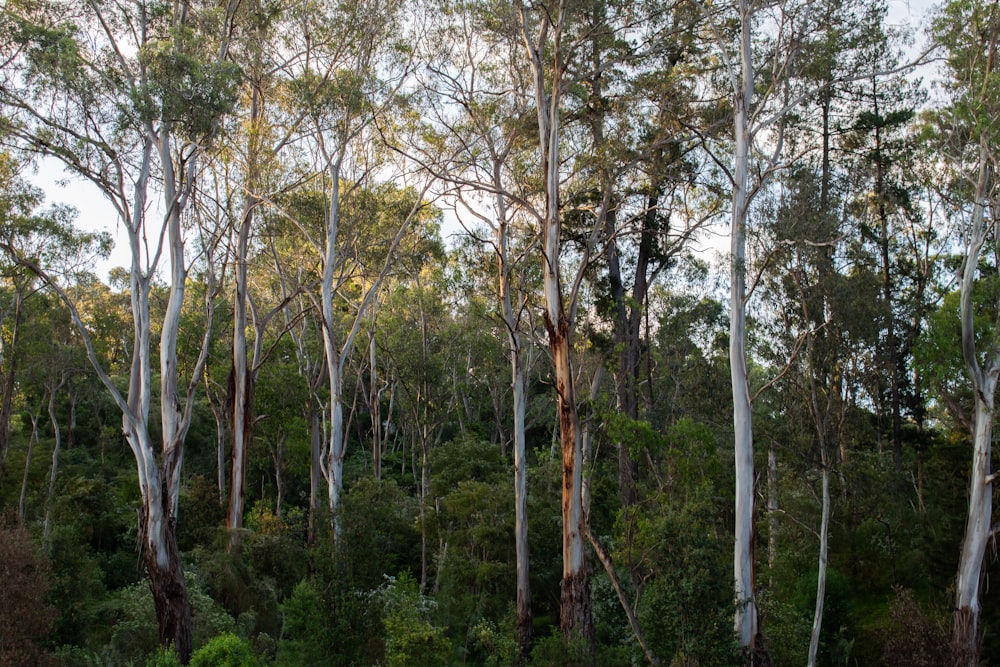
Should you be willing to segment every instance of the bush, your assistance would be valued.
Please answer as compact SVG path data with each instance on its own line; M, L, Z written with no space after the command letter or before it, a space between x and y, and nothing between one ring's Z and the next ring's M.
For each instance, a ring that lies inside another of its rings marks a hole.
M261 663L254 653L248 642L231 633L226 633L213 638L201 648L193 653L190 663L190 667L258 667Z
M385 631L386 663L389 667L416 667L447 664L452 649L443 629L430 623L430 615L436 605L434 601L420 593L418 583L409 573L403 573L397 578L387 577L387 583L374 592L374 597L383 604L383 623Z

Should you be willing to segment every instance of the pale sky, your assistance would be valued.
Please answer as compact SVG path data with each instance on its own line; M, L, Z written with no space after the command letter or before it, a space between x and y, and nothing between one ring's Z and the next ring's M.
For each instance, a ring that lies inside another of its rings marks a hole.
M110 268L121 266L128 266L130 261L127 247L126 234L119 224L116 213L110 204L91 183L76 179L68 179L60 164L54 159L50 158L39 162L37 173L28 176L28 180L40 187L46 192L47 203L65 203L78 209L78 224L83 229L108 231L116 241L116 247L110 258L100 263L96 270L98 277L107 281ZM925 40L922 30L922 19L935 5L929 0L889 0L889 21L894 24L907 24L916 27L914 52L919 52ZM441 234L447 242L449 236L461 232L461 228L452 220L447 220Z

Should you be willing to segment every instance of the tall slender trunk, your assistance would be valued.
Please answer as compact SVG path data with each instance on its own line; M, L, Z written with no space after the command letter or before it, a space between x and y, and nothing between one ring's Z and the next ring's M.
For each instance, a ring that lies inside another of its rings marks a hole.
M818 561L817 588L814 615L807 661L808 667L815 667L817 656L824 609L828 554L830 508L831 502L829 486L830 476L829 466L825 455L822 473L822 504L821 525L819 534L820 540L820 545Z
M316 517L321 506L320 497L322 482L322 472L323 468L322 457L323 440L322 440L320 407L316 398L312 397L309 402L310 410L309 416L310 428L310 498L307 535L307 544L311 546L315 543L317 526Z
M36 412L29 412L31 424L31 429L23 474L18 507L18 520L20 524L24 524L26 516L26 496L34 445L38 442L38 423L40 415Z
M555 377L562 469L562 500L563 572L560 603L560 626L565 639L582 638L592 648L594 639L590 589L584 540L585 534L582 482L583 457L571 359L572 306L568 313L563 298L560 276L559 147L562 55L560 49L566 6L560 1L556 15L549 14L540 18L537 36L532 36L526 6L520 5L522 35L533 72L544 189L544 210L541 216L541 255L545 307L544 316ZM543 50L552 60L554 70L550 87L546 85L547 69L543 63ZM551 29L552 43L548 44Z
M987 237L985 211L992 180L987 135L982 132L979 149L979 173L976 186L970 233L963 264L960 291L960 310L963 357L972 386L975 405L972 468L970 478L968 513L956 581L955 605L952 640L956 667L974 667L979 661L981 636L979 622L981 608L980 595L986 546L990 538L992 509L991 446L994 401L1000 365L1000 354L993 351L982 367L979 362L974 321L973 293L976 281L980 256Z
M498 194L496 200L498 222L495 233L496 240L500 304L508 341L512 383L515 526L516 582L516 630L518 651L517 664L527 664L533 637L533 624L529 570L527 466L525 432L527 370L524 358L524 337L521 331L520 319L514 312L511 290L511 265L508 251L509 234L508 211L503 195ZM493 174L494 184L498 193L502 191L502 175L497 161Z
M257 192L259 185L262 124L264 110L259 43L251 66L250 133L247 143L247 170L243 208L237 232L235 264L235 289L233 311L232 366L230 388L231 424L231 470L227 516L227 528L229 532L229 550L236 549L239 545L244 513L246 455L252 439L253 416L252 412L254 371L249 368L247 351L248 257L250 236L255 212L260 202ZM257 38L261 38L262 27L258 27Z
M378 374L376 360L376 346L374 318L369 335L369 363L370 369L369 400L372 423L372 448L373 470L375 479L381 479L382 455L382 434L380 397L381 393L378 386Z
M886 320L886 339L885 362L889 379L892 445L893 463L897 471L902 471L902 423L900 389L899 348L896 329L896 318L893 309L893 288L889 242L889 223L886 202L885 166L882 152L881 123L875 77L872 82L875 117L875 156L877 212L879 223L879 242L882 296Z
M519 350L515 349L512 353L511 369L512 377L514 424L514 477L515 499L515 543L516 565L516 628L518 648L518 664L526 664L533 636L533 623L529 574L530 555L528 541L527 467L525 442L526 380L522 367Z
M733 402L735 476L735 519L734 572L736 608L734 626L739 646L751 658L757 647L758 624L753 555L754 469L751 413L746 354L745 308L746 290L746 225L748 214L748 178L751 138L749 123L754 83L751 42L751 13L747 0L740 0L741 36L740 48L741 64L740 86L734 93L734 124L735 146L732 204L731 242L730 339L730 359Z
M773 586L774 571L778 554L779 509L778 494L778 476L776 452L773 445L768 447L767 482L768 545L768 557L769 585Z
M56 413L56 407L55 402L57 390L65 383L64 379L49 389L48 414L54 435L54 440L44 522L43 527L43 539L48 541L51 531L51 520L54 501L56 480L58 475L59 458L62 442L61 431Z

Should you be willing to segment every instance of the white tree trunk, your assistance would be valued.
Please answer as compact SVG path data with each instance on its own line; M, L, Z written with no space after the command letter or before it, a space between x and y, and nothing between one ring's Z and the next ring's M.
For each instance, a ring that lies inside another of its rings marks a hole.
M807 663L809 667L815 667L817 656L824 608L828 553L829 522L831 501L829 487L830 474L828 465L825 461L822 473L822 508L820 534L820 545L818 561L817 589L814 614Z
M38 422L40 415L36 412L29 412L31 424L31 429L23 474L18 507L18 520L20 524L24 524L26 516L26 495L34 445L38 442Z
M50 474L43 529L43 540L48 541L51 531L51 521L55 491L55 486L58 473L59 457L62 443L61 436L61 431L56 413L55 399L57 390L65 383L64 378L54 386L49 388L48 413L49 419L53 429L54 437L54 444L52 453Z
M992 502L992 482L990 478L991 440L995 394L1000 364L1000 354L995 352L980 366L976 340L973 297L981 252L987 237L988 227L985 219L986 201L992 185L987 135L983 132L980 139L979 168L973 211L960 288L960 309L963 357L972 386L975 403L974 448L969 490L968 514L956 583L953 641L956 665L973 667L979 663L979 644L980 588L983 562L991 528ZM1000 310L994 316L1000 317Z
M754 587L753 540L754 487L754 467L751 413L745 344L746 256L746 228L748 213L748 175L751 141L751 133L749 123L754 81L751 44L751 15L747 0L740 0L740 14L742 31L740 45L741 67L740 85L734 92L734 114L735 148L733 178L731 238L730 345L731 378L733 399L735 474L735 524L734 573L736 609L734 627L739 645L745 651L753 651L758 633L758 616Z

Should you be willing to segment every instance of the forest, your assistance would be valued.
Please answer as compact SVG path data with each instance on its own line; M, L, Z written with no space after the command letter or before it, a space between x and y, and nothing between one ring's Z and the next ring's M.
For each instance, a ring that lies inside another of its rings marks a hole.
M976 666L1000 654L1000 605L990 585L997 563L992 434L1000 361L1000 70L1000 1L947 0L925 12L883 0L10 0L0 5L0 665L126 666L793 665Z

